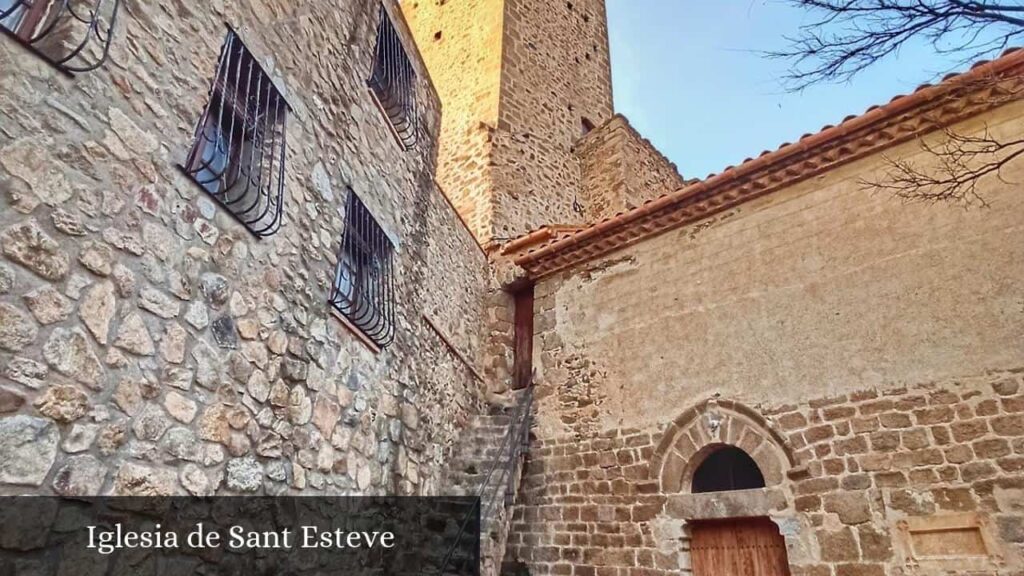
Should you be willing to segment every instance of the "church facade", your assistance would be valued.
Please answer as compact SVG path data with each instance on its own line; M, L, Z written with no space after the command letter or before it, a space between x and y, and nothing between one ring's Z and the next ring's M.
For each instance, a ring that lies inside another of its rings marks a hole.
M963 134L1018 135L1024 127L1024 83L1024 51L1013 51L700 180L685 177L613 108L605 0L360 0L338 4L241 0L205 3L104 3L84 29L40 3L0 2L0 347L0 494L116 495L449 494L488 417L527 394L533 400L527 447L511 454L510 506L496 523L486 573L583 576L715 575L900 576L915 574L1020 574L1024 569L1024 259L1020 161L979 183L987 209L905 202L862 185L895 158L931 163L919 141L941 143L946 127Z

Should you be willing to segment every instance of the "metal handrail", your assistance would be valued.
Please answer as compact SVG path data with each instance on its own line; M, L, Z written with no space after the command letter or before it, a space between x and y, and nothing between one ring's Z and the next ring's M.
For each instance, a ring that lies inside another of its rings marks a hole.
M492 464L478 490L476 502L464 518L452 547L448 551L437 575L443 576L463 538L474 513L480 513L481 533L483 533L488 516L497 498L497 493L488 496L492 477L503 462L500 480L504 481L506 477L513 477L528 440L533 400L533 385L527 387L523 395L519 400L511 417L509 429L504 437L498 454ZM505 496L506 506L515 488L511 485L506 487ZM507 451L508 460L501 458ZM495 483L494 492L501 483ZM486 498L486 507L480 508ZM475 561L479 563L479 556Z

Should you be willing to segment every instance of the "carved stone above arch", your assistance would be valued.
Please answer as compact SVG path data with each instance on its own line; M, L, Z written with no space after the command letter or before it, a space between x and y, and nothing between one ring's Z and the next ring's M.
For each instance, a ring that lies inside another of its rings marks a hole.
M659 481L661 494L689 492L694 471L707 456L724 446L734 446L746 452L757 464L764 477L766 486L771 487L781 484L789 471L797 467L793 451L787 440L779 433L756 411L740 403L730 400L711 398L683 411L665 431L651 461L650 477Z

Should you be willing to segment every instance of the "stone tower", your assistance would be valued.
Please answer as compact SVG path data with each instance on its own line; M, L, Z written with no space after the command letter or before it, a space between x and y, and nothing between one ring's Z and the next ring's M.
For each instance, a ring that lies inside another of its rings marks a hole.
M605 0L406 0L401 4L443 104L442 126L437 180L481 243L488 246L515 237L545 224L576 224L583 221L580 164L572 147L585 133L612 118L613 108Z

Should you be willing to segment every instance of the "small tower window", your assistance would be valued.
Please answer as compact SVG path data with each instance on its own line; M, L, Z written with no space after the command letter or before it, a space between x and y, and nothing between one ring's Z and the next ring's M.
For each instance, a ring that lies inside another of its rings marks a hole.
M101 66L107 59L120 5L120 1L94 0L79 0L75 2L51 0L0 0L0 30L62 71L68 74L91 71Z
M594 123L589 119L585 117L581 117L581 129L582 135L586 135L595 129Z
M393 246L387 236L355 193L350 188L346 205L345 224L331 296L330 303L343 319L379 348L387 347L394 339L394 285Z
M210 91L207 105L197 124L193 143L182 169L200 186L257 237L266 237L276 232L281 226L285 171L286 123L289 108L277 88L233 30L229 30Z
M368 84L374 97L400 144L406 149L412 148L418 140L417 120L416 83L416 74L414 69L398 33L383 4L380 4L380 20L375 49L374 64Z
M765 481L762 473L754 460L744 451L736 447L726 446L712 453L699 465L694 474L692 484L692 493L702 493L753 489L765 487Z

